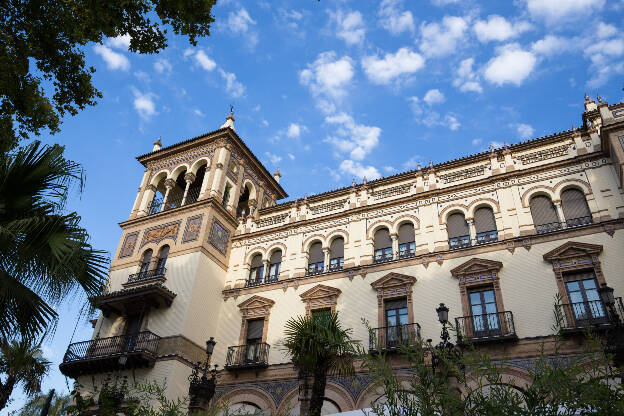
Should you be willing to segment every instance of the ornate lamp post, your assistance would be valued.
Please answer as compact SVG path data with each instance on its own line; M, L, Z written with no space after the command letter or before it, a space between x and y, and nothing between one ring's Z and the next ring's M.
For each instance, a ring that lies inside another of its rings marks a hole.
M599 294L602 301L606 308L606 313L610 326L606 331L605 336L604 350L605 354L613 355L613 364L620 372L620 376L621 382L624 382L624 376L621 369L624 364L624 326L616 308L616 302L613 294L614 289L603 283L599 289Z
M448 360L459 361L462 355L461 349L450 341L450 335L447 329L449 309L442 302L436 310L439 321L442 325L442 331L440 336L441 341L436 347L430 346L431 358L431 364L434 371L437 369L442 370L441 365L445 359ZM432 340L428 338L427 342L431 345ZM463 365L461 365L461 370L463 371Z
M216 387L216 380L217 364L214 369L209 371L210 361L216 342L212 336L206 343L206 359L204 363L198 362L193 369L192 373L189 377L190 384L189 387L189 403L188 410L190 414L207 410L209 404L215 393ZM208 372L212 374L208 378Z

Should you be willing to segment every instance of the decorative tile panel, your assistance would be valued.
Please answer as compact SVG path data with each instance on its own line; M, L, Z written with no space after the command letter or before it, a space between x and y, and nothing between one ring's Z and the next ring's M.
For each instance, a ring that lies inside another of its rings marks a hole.
M137 242L140 231L136 231L131 233L130 233L125 236L124 241L119 254L119 259L123 258L128 257L132 255Z
M215 217L212 224L210 236L210 244L214 247L220 252L225 255L229 239L229 232Z
M140 248L149 243L153 243L157 244L162 241L169 238L176 241L179 229L181 224L181 220L177 220L179 221L172 222L149 228L144 231L143 237Z
M182 240L182 243L185 243L197 240L199 237L203 216L203 214L200 214L195 216L187 218L185 229Z

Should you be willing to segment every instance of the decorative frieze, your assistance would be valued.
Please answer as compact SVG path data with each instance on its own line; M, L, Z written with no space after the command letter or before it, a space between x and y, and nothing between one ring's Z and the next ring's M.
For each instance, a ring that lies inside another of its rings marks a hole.
M181 220L176 221L168 223L146 229L143 235L143 237L140 248L149 243L153 243L157 244L166 239L171 239L175 242L177 239L178 232L181 224Z
M215 143L210 143L205 145L193 148L165 158L151 162L148 162L147 167L151 171L150 180L155 174L163 169L170 170L185 163L190 166L199 158L204 157L211 159L213 158L216 147Z
M257 227L259 228L266 227L272 225L283 223L288 216L290 214L286 213L283 213L278 215L259 220L257 223Z
M348 202L348 199L343 199L334 201L327 203L310 207L310 210L313 215L316 215L337 210L344 208L346 203Z
M388 198L395 196L404 194L409 193L411 188L411 184L403 184L400 185L375 191L371 194L374 200L378 200Z
M457 171L446 174L439 175L439 178L446 184L463 180L475 177L484 175L486 166L485 165L481 165Z
M545 160L567 155L569 148L569 144L557 146L518 156L524 166L525 165L535 163Z

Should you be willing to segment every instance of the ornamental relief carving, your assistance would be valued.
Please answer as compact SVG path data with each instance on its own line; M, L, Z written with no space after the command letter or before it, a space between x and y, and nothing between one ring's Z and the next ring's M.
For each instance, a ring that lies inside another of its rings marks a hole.
M199 237L203 216L203 214L200 214L195 216L187 218L185 229L182 240L182 243L185 243L197 240Z
M120 250L119 256L120 260L122 258L128 257L132 255L137 242L140 231L137 231L130 233L125 236L124 241Z
M213 160L214 152L216 148L216 143L210 143L191 149L187 150L163 159L149 162L147 164L147 168L151 171L149 181L150 183L152 178L155 174L163 169L167 169L171 173L171 169L176 167L185 163L190 167L198 158L206 157Z
M181 220L149 228L144 231L143 238L141 243L140 248L149 243L153 243L157 244L164 240L169 238L176 241L179 228L181 224Z

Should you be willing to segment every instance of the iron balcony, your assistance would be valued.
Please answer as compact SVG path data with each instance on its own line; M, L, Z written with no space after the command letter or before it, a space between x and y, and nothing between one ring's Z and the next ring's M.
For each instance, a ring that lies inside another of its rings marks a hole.
M268 360L270 345L266 343L254 343L246 345L232 346L228 348L225 367L226 369L231 370L249 368L264 368L268 366Z
M455 318L458 343L477 343L493 341L510 340L517 340L512 311L503 311L494 313L478 315L473 315Z
M612 325L613 319L610 315L611 313L601 300L596 300L592 301L578 302L558 305L558 311L562 321L562 329L566 332L575 332L590 329L595 329L606 328ZM614 313L618 314L620 319L624 318L624 309L621 297L615 298Z
M371 329L369 336L369 352L373 353L384 352L392 352L399 351L401 347L405 347L419 342L420 338L420 325L417 323L411 323L394 326L390 326Z

